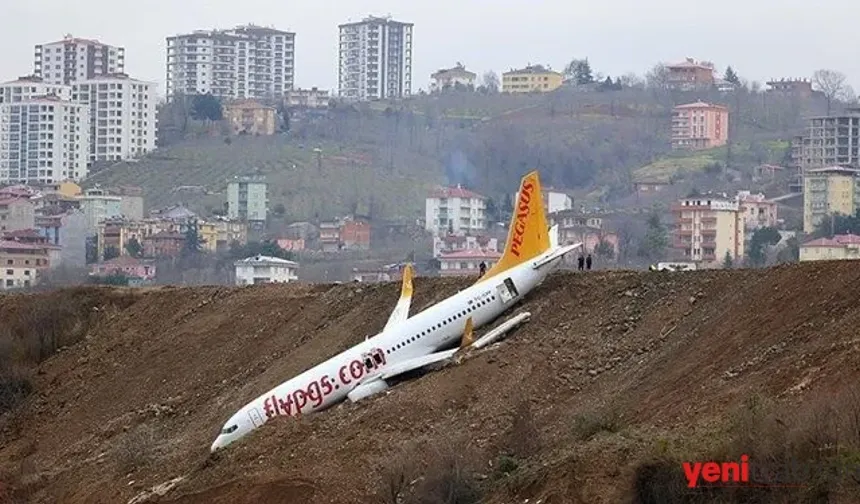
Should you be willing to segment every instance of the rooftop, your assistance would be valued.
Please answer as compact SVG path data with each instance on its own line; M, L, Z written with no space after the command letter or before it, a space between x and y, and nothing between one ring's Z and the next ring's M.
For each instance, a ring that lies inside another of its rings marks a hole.
M832 238L821 238L809 241L801 245L804 247L842 247L850 245L860 245L860 236L852 234L845 234L841 235L836 235Z
M691 103L679 105L674 107L676 109L687 109L710 108L715 108L720 109L727 110L727 107L722 105L709 103L699 100L699 101Z
M297 267L300 265L293 261L270 256L256 255L235 262L234 265L238 266L243 265L273 265L284 266Z
M524 68L520 69L513 69L513 68L509 71L504 73L503 75L520 74L542 74L551 73L560 75L560 73L547 68L542 65L529 65Z
M838 166L832 166L828 167L825 167L805 170L807 174L811 173L815 174L820 173L838 173L848 175L855 175L860 173L860 170Z
M66 34L62 40L49 43L45 44L40 44L40 46L60 44L87 44L104 45L108 45L103 43L96 39L89 39L74 37L70 34Z
M503 254L495 250L485 249L465 249L447 253L443 253L438 256L438 260L476 259L500 259Z
M713 70L713 63L703 61L697 62L692 58L687 57L684 61L678 63L666 65L667 68L697 68L704 69Z
M484 196L467 189L463 188L459 185L455 187L443 187L433 190L428 197L431 198L471 198L486 199Z

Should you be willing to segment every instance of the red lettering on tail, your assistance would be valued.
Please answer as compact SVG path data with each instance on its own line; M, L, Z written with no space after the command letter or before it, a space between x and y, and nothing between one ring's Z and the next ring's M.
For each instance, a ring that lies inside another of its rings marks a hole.
M526 181L523 185L518 202L516 218L516 222L514 226L514 233L511 240L510 251L516 257L520 257L520 248L523 242L527 219L530 212L530 205L534 184Z

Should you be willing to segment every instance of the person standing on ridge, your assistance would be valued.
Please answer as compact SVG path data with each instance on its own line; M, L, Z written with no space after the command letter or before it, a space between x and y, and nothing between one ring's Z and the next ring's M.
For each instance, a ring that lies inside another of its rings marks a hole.
M578 258L578 269L579 271L583 271L584 267L584 260L585 260L582 254L580 254Z
M486 272L486 264L483 260L479 265L479 278L484 276Z
M586 261L586 268L587 270L591 270L592 264L592 257L590 253L589 253L585 261Z

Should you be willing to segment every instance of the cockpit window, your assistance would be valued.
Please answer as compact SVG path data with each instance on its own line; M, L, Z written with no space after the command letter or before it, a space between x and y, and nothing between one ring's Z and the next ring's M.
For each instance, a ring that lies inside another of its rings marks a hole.
M229 434L236 431L238 428L238 424L236 424L229 427L222 429L221 434Z

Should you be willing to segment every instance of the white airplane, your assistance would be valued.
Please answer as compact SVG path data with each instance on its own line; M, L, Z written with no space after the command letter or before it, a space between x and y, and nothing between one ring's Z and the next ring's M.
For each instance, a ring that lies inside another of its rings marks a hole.
M462 350L481 347L529 315L521 314L477 341L472 341L472 330L493 321L539 284L560 262L563 256L582 244L559 246L557 225L548 230L538 173L534 170L521 179L517 207L512 219L504 253L498 262L473 285L411 317L408 316L412 294L412 268L410 264L404 269L401 297L382 331L320 364L281 384L251 401L230 417L211 446L212 453L241 438L276 416L296 416L321 411L346 399L354 402L386 390L391 380L405 373L448 360Z

